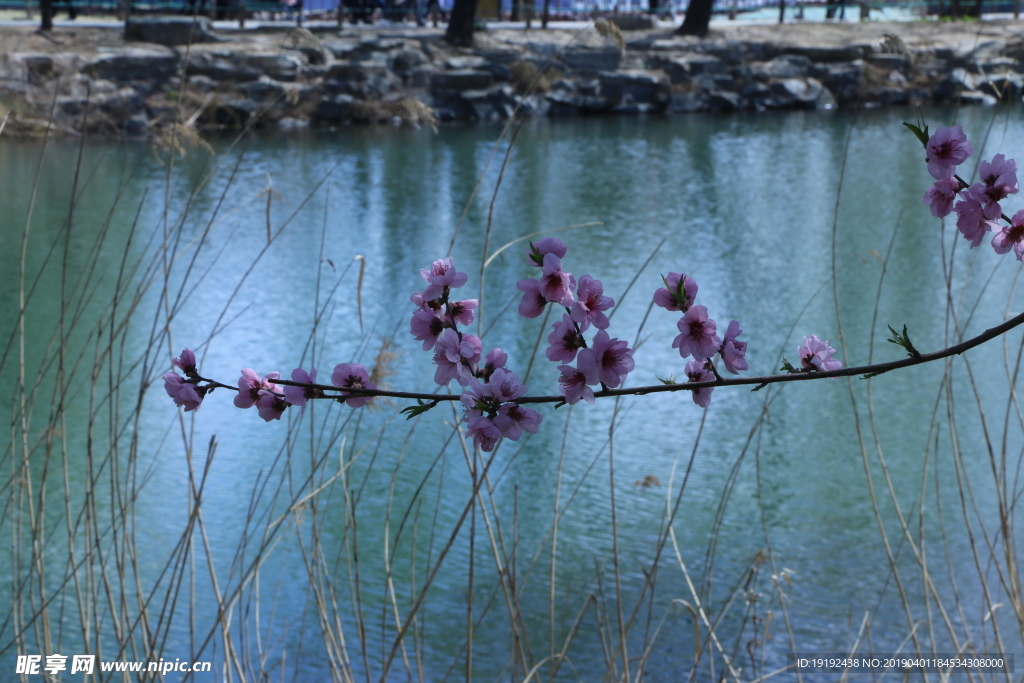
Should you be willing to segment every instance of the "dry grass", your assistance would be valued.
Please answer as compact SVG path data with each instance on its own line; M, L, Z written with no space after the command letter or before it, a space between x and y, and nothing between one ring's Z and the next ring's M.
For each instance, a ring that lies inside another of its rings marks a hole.
M517 60L509 65L511 76L510 82L520 94L541 93L547 92L555 82L561 77L561 73L554 66L546 66L543 70L539 70L533 62L524 60Z

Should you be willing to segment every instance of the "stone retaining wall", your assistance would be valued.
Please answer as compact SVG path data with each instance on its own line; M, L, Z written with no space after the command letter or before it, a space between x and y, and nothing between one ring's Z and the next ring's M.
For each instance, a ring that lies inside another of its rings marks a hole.
M1024 35L1014 22L948 27L908 24L801 27L744 27L699 40L654 31L601 35L594 31L504 31L481 34L474 49L451 48L433 30L309 31L301 28L216 34L207 24L193 32L149 26L131 32L153 42L126 42L120 29L81 29L68 40L45 41L32 35L3 34L4 52L0 67L0 105L11 111L10 130L30 133L44 128L53 102L53 128L139 135L162 129L179 120L195 126L331 125L399 118L415 122L501 120L514 116L681 114L687 112L888 105L939 102L988 103L1019 101L1024 90ZM180 46L181 35L205 41Z

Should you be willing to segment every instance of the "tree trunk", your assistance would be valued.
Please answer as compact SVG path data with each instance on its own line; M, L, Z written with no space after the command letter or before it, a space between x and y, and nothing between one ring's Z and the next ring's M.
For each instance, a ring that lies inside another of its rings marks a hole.
M447 43L457 46L468 47L472 46L477 0L455 0L451 11L448 26L444 38Z
M677 35L694 35L699 37L703 37L707 35L712 12L713 0L691 0L688 8L686 12L684 22L677 31Z
M40 0L41 30L45 31L49 31L53 29L53 11L52 0Z
M546 29L549 20L549 16L550 0L544 0L543 8L542 23L542 28Z
M779 0L779 15L778 24L784 24L785 8L785 0Z

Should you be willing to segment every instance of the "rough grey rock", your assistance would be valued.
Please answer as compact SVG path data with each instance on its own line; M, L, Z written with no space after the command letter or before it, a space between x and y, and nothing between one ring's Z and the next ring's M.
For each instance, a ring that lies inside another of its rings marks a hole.
M125 38L130 41L138 41L158 44L166 46L174 46L208 42L215 42L219 39L209 18L200 16L132 16L127 20L125 28Z
M429 62L428 58L421 50L414 48L405 48L391 53L390 64L391 69L401 76L405 76L411 72L417 67Z
M697 54L689 54L683 57L670 60L664 65L664 69L672 83L677 83L689 81L700 75L707 74L725 73L726 68L722 61L713 55Z
M476 56L457 56L446 59L444 63L447 69L457 71L474 70L481 69L487 64L487 60L482 57Z
M769 78L789 79L796 78L801 78L807 75L811 66L811 60L803 55L788 54L776 58L764 64L764 70Z
M438 72L432 75L430 81L430 89L435 90L479 90L489 88L493 82L493 76L489 71L466 70L459 71Z
M19 74L20 80L26 80L35 86L60 76L62 71L58 62L51 54L21 54L15 53L10 56L10 63Z
M339 122L351 119L355 98L346 94L336 94L322 97L318 104L314 113L314 118L321 121L330 122Z
M679 93L671 95L668 110L674 113L695 112L704 110L708 108L708 99L707 94L698 91Z
M339 91L362 98L378 99L391 92L397 85L396 79L386 66L379 64L353 64L339 63L331 66L324 83L324 89L333 92Z
M767 106L802 108L815 108L823 89L822 85L816 78L786 78L771 84L771 103Z
M207 76L206 75L195 75L189 76L188 80L189 86L201 92L210 92L216 89L217 83Z
M618 71L614 72L601 72L600 77L600 94L613 103L625 102L653 104L657 102L664 103L667 99L667 86L662 84L657 76L645 71Z
M729 66L735 66L741 64L744 58L742 46L738 43L730 41L722 43L712 43L702 44L698 46L697 51L706 54L716 57Z
M790 46L785 48L785 53L793 55L803 56L814 62L820 63L841 62L848 62L863 58L868 52L867 46L851 45L849 46Z
M253 53L244 55L242 62L252 67L276 80L283 81L294 81L299 73L303 66L301 59L295 55L275 53Z
M977 89L982 92L993 96L1000 100L1018 102L1024 89L1024 76L1014 73L1004 73L991 75L978 83Z
M709 108L715 111L728 111L740 109L742 104L742 99L738 93L731 91L721 91L717 90L708 93L708 102Z
M249 120L259 109L258 105L250 100L239 98L230 98L213 103L213 122L219 125L237 127L245 125Z
M902 54L895 54L877 53L868 55L867 60L869 63L885 71L889 71L896 70L905 75L911 72L913 64L909 56Z
M839 104L851 104L857 101L863 82L864 62L860 60L856 61L844 64L831 64L810 70L812 75L823 83L826 88L834 95Z
M92 61L86 64L81 71L87 75L116 82L135 81L162 82L174 75L179 68L180 58L176 52L167 48L125 47L127 48L100 48L104 51Z
M504 120L513 117L518 101L510 85L496 85L486 90L471 90L462 92L461 97L474 111L476 118L482 120Z
M566 49L561 55L561 61L571 68L583 71L597 72L602 71L609 71L617 69L622 59L622 51L616 46L609 46L600 48L590 48L582 47Z

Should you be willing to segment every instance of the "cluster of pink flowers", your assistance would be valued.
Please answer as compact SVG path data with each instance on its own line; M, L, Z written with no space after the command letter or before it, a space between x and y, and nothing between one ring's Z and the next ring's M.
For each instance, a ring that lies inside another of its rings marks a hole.
M468 435L482 451L492 452L503 437L517 442L524 433L537 433L543 417L536 411L524 406L527 388L507 365L508 355L496 346L484 355L481 339L459 329L473 323L479 303L476 299L455 300L451 293L466 284L468 276L457 271L450 258L443 258L419 272L428 286L409 297L415 308L410 321L410 332L426 352L432 350L436 384L446 386L455 379L463 388L460 398ZM635 368L632 350L625 341L610 336L608 312L616 303L604 293L602 282L586 274L578 280L561 267L567 246L558 239L548 238L529 245L528 261L542 272L538 278L520 280L516 286L524 293L518 311L526 318L537 318L550 303L561 306L565 311L548 336L547 358L559 365L558 391L565 403L595 402L595 386L615 390ZM745 358L747 344L738 339L742 332L737 321L731 321L722 340L704 305L696 305L697 283L685 274L670 272L653 299L662 308L683 313L673 345L683 358L692 357L685 370L689 382L720 382L713 358L720 355L726 369L734 374L749 367ZM281 384L279 371L262 375L250 368L242 368L233 404L242 409L254 407L264 421L279 420L290 406L304 407L311 399L331 399L357 409L370 404L374 397L360 392L378 390L364 366L352 362L335 365L329 387L317 385L317 369L294 368L290 378L297 386ZM187 348L172 362L185 376L172 371L163 375L167 394L188 412L198 409L207 394L218 388L236 388L204 377L197 370L195 354ZM813 335L798 348L804 371L823 371L842 367L832 356L835 350ZM711 386L692 390L694 402L705 408L710 404ZM437 404L437 400L402 410L412 418ZM588 342L584 334L592 328L596 331Z
M1013 249L1018 260L1024 260L1024 210L1016 212L1005 227L996 222L1003 217L1002 201L1010 195L1018 193L1017 162L998 153L989 161L982 161L979 167L980 181L970 186L956 175L956 168L973 154L973 146L966 138L960 125L950 127L939 127L925 144L927 168L936 181L923 197L924 203L929 204L933 215L942 218L955 211L957 215L957 226L964 238L970 241L972 248L979 246L987 233L996 232L991 244L996 253L1003 254Z
M737 321L731 321L726 331L724 340L718 336L716 321L708 317L706 306L694 304L698 288L695 280L684 273L669 272L668 276L663 276L664 287L654 291L654 303L669 311L683 312L684 316L677 322L678 334L671 345L678 350L682 358L692 357L685 367L685 372L690 382L714 381L718 376L713 360L715 354L720 355L727 370L734 375L749 368L745 358L747 343L738 340L741 330ZM705 408L710 404L712 386L692 390L694 403Z
M410 300L417 306L410 323L410 331L414 338L423 342L423 350L433 350L433 361L436 366L434 381L444 387L454 379L466 389L460 399L465 407L464 420L467 424L467 433L482 450L491 452L502 437L518 441L524 432L536 433L542 419L540 414L515 402L527 392L515 373L506 369L507 355L499 348L491 349L484 357L482 342L478 337L459 330L459 325L468 326L474 321L479 302L475 299L451 300L451 292L467 283L468 275L457 271L450 258L435 260L430 269L421 269L421 275L428 285L423 291L412 294Z
M536 319L550 303L564 307L566 311L549 334L546 355L551 361L560 363L559 393L569 405L583 400L593 404L595 399L592 387L598 385L608 388L618 388L635 366L631 350L625 341L611 337L606 331L610 323L605 312L615 305L614 299L604 295L602 281L584 274L578 283L572 274L563 270L561 260L567 252L566 244L555 238L546 238L530 245L527 256L531 265L541 268L541 278L520 280L516 285L524 294L518 309L521 316ZM592 325L597 331L588 346L584 334Z
M204 397L209 390L207 386L200 387L195 355L189 348L182 350L181 356L173 358L173 364L185 374L186 378L183 378L175 372L164 373L165 391L174 401L176 406L183 406L186 412L195 410L199 408Z
M279 420L287 408L294 406L304 407L307 399L326 397L321 389L309 387L283 386L270 381L280 378L280 372L270 372L262 377L250 368L243 368L238 383L238 391L233 401L236 407L244 409L256 406L259 416L266 421ZM165 390L178 406L184 406L186 411L197 410L204 397L217 386L225 387L203 377L198 373L194 352L187 348L182 351L181 356L173 359L173 364L184 372L185 379L175 372L164 373ZM358 364L338 364L331 376L332 385L340 389L376 389L365 368ZM342 393L338 400L354 408L362 407L372 401L372 396ZM299 367L292 371L292 381L315 385L316 379L316 368L307 372Z

